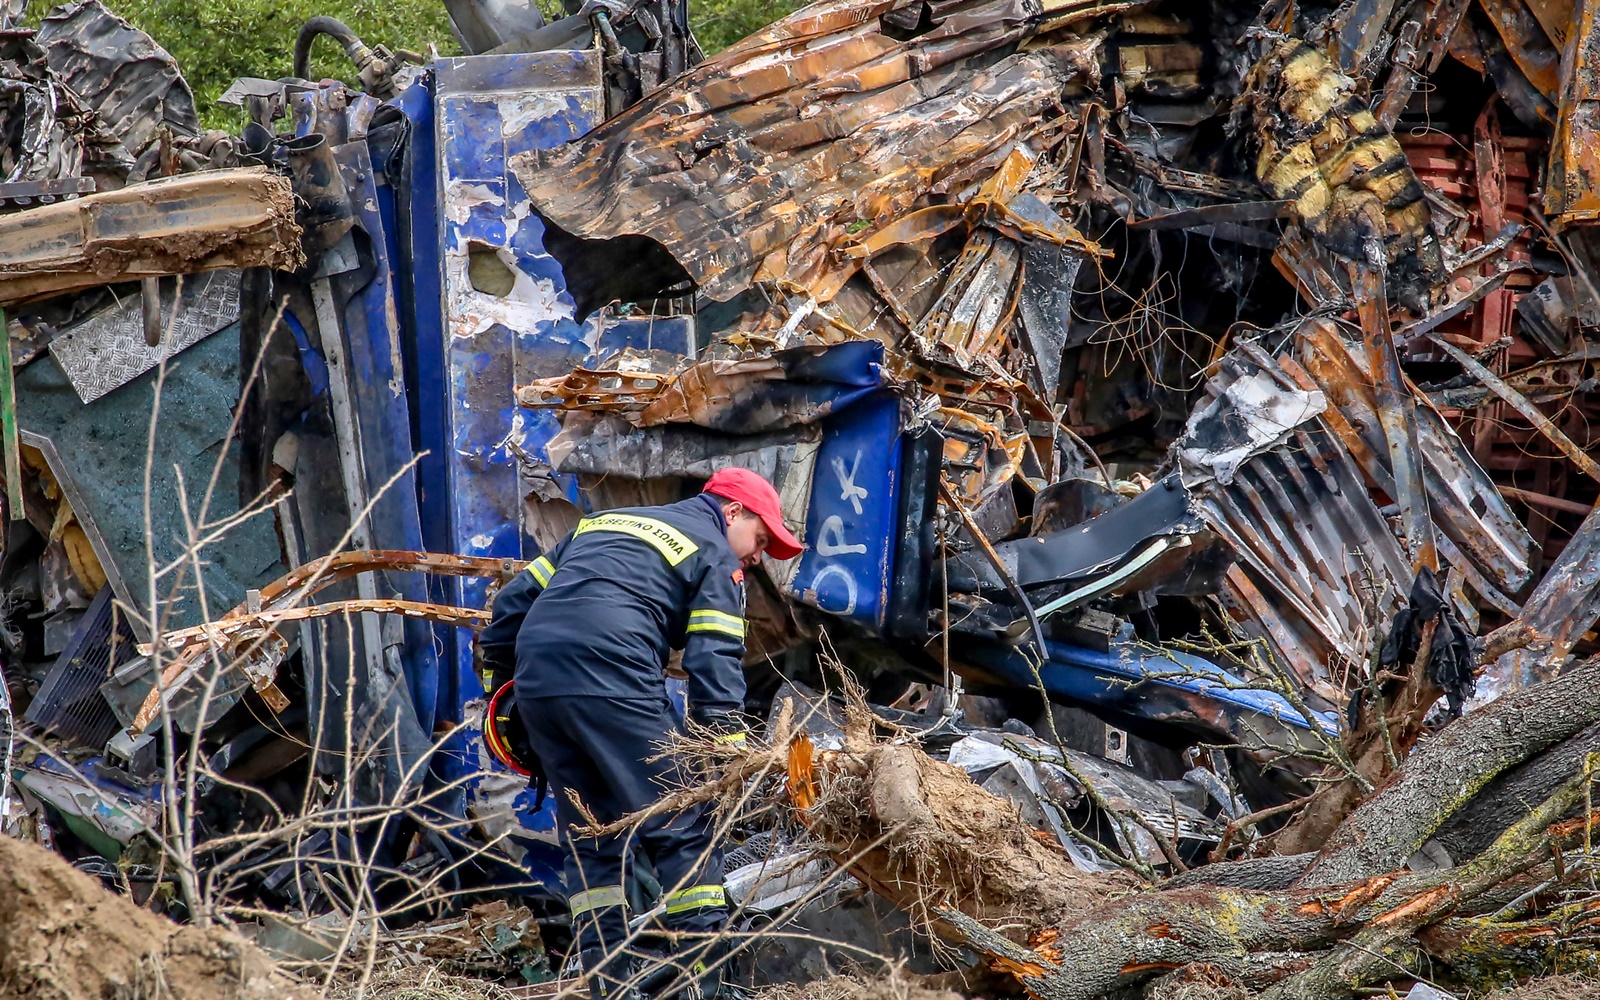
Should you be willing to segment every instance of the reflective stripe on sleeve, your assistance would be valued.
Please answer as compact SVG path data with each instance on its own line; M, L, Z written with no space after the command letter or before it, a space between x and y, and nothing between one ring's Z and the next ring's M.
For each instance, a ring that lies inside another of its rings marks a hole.
M745 638L745 621L741 618L713 609L697 609L690 612L686 632L702 631L723 633L741 640Z
M573 918L590 911L625 905L626 899L624 888L620 885L603 886L573 894L569 900L570 911Z
M726 907L727 903L724 887L719 884L703 884L669 894L665 898L665 913L669 915L686 911L718 906Z
M555 568L548 558L540 556L528 565L527 571L542 588L548 588Z

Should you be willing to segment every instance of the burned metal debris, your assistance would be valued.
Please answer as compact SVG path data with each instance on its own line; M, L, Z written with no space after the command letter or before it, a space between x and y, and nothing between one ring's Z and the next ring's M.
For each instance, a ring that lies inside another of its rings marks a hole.
M152 840L238 838L183 895L315 921L385 910L396 954L481 923L494 942L451 952L462 965L544 971L542 948L561 949L562 884L552 811L484 752L473 636L497 587L594 509L676 500L729 463L768 475L807 551L750 576L750 713L765 715L836 665L865 686L884 718L1003 798L1083 872L1176 870L1235 855L1301 810L1283 843L1318 843L1439 722L1552 677L1597 648L1600 468L1592 455L1600 282L1592 111L1600 32L1590 9L1510 0L1188 6L1160 0L821 0L704 61L680 3L592 3L554 24L513 4L448 3L465 55L435 59L388 51L321 17L300 35L333 34L361 82L241 79L229 93L251 120L239 137L203 131L174 60L96 0L80 0L0 39L0 296L10 340L0 387L7 492L0 661L31 749L8 773L0 819L73 855L148 860ZM770 916L834 877L789 843L781 873L753 853L777 833L742 829L748 856L734 896ZM462 897L487 891L530 909L458 914ZM275 834L291 812L321 817Z

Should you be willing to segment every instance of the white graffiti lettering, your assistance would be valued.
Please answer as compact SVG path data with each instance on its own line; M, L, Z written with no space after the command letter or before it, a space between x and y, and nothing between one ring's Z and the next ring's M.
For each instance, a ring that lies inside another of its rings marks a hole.
M864 512L861 501L869 497L868 490L855 484L854 479L858 471L862 456L859 450L855 453L850 469L846 470L842 458L835 456L832 461L834 470L841 487L841 499L848 500L852 505L854 511L858 516Z
M858 596L858 590L856 580L849 572L837 565L827 565L822 568L813 579L811 586L816 606L821 610L847 617L855 613ZM842 581L847 595L846 606L842 608L832 608L825 606L821 598L822 582L831 576L835 576Z
M865 544L856 543L852 544L845 541L843 519L838 515L831 515L824 520L819 530L815 548L818 555L827 558L840 555L865 554L868 550Z

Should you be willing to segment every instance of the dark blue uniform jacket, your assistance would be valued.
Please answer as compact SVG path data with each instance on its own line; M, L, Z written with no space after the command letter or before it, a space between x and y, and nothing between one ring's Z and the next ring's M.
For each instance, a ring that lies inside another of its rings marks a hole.
M745 632L743 576L739 562L726 541L726 526L719 502L704 494L672 505L606 511L586 518L547 554L535 560L496 596L491 623L479 638L486 662L508 664L514 651L517 698L589 696L660 699L664 693L664 670L670 649L682 648L692 713L739 711L746 691L742 665Z

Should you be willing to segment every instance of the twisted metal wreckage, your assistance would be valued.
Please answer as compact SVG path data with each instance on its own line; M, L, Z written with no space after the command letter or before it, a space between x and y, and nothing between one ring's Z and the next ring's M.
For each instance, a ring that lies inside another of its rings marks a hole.
M11 347L1 383L8 513L1 566L6 684L36 747L16 759L4 823L80 855L145 859L133 846L169 819L163 727L227 780L200 784L202 841L297 807L309 781L347 779L363 804L420 801L415 818L361 832L386 870L466 888L515 884L549 915L561 909L553 815L483 751L472 637L494 588L593 509L675 500L723 464L750 465L776 481L806 553L751 576L750 711L768 713L782 677L817 685L820 641L887 705L942 691L922 712L986 788L1017 800L1088 869L1107 863L1072 834L1120 809L1142 818L1136 830L1101 820L1105 850L1140 864L1183 867L1235 836L1228 821L1298 799L1342 725L1368 789L1394 772L1371 732L1408 746L1442 716L1548 679L1592 645L1600 604L1600 466L1591 458L1600 183L1592 122L1600 95L1600 28L1589 0L1352 0L1336 5L1000 0L823 0L703 61L679 2L592 2L551 25L515 5L447 2L466 56L428 60L367 45L327 18L301 32L294 79L238 81L225 97L251 119L240 137L202 129L178 67L148 37L89 0L0 34L0 291ZM357 850L349 836L322 834L316 843L264 846L237 891L308 914L336 904L283 872ZM1324 795L1283 835L1308 850L1346 814L1361 783ZM363 88L303 79L319 33L341 43ZM1006 715L1063 733L1023 754L994 734ZM750 887L756 852L729 882L748 904L785 905L794 895Z

